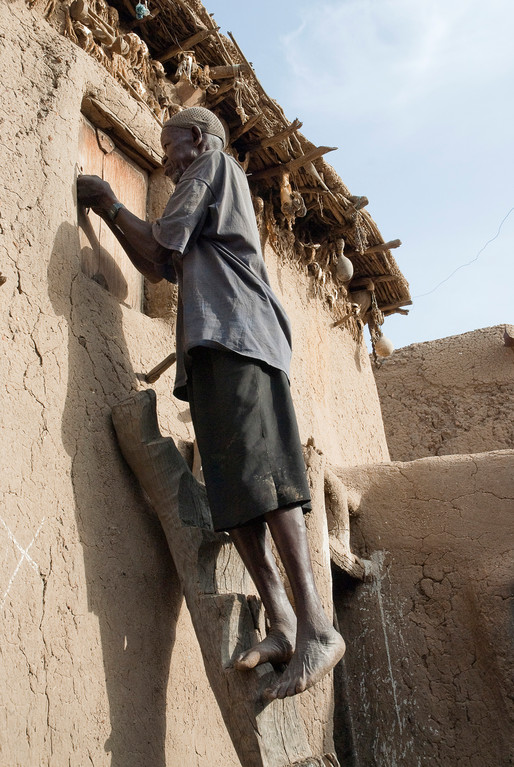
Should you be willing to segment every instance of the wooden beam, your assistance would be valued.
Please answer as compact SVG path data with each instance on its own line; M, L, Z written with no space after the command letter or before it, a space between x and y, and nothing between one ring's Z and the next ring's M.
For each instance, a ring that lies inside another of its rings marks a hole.
M382 312L386 312L397 309L404 306L409 306L413 304L412 300L403 300L398 302L381 306L379 304L379 307Z
M135 4L131 4L133 3L129 1L131 0L123 0L123 4L131 16L135 18L136 17L135 8Z
M354 210L358 211L367 206L369 202L368 198L364 196L352 196L348 198L352 205Z
M188 7L188 3L184 0L174 0L177 5L178 5L191 16L192 12L190 7Z
M316 159L331 151L335 151L338 147L315 147L304 155L298 158L293 159L287 163L274 166L249 174L250 180L257 180L270 178L283 175L284 172L292 173Z
M230 141L233 142L237 141L240 137L250 130L259 122L260 122L263 116L262 112L249 117L245 124L240 124L235 127L233 131L230 131ZM244 151L247 150L245 146Z
M375 283L372 277L364 277L354 281L352 280L350 283L350 293L355 293L360 292L363 290L374 291L375 287Z
M289 171L293 172L298 169L328 153L337 150L337 147L315 147L300 158L291 160L287 165Z
M300 186L296 189L302 194L313 195L325 195L329 193L328 189L309 187Z
M339 200L337 200L337 205L345 220L354 224L357 213L363 208L369 204L368 198L364 196L351 196L353 197L343 198L351 203L349 207L345 208L343 206Z
M246 63L240 64L209 67L208 74L212 80L234 79L241 74L250 71L249 67Z
M350 520L347 490L341 479L326 465L324 475L324 484L325 506L328 524L330 557L333 563L347 574L359 580L365 580L369 572L369 566L352 552L350 546Z
M235 39L232 32L228 31L227 33L235 47L242 59L249 67L253 71L253 67L251 62L249 62ZM259 81L254 73L256 83L262 92L267 96L264 91Z
M182 51L189 50L209 37L215 34L219 27L214 28L216 29L204 29L199 31L179 44L173 46L168 49L156 59L162 63L164 63L174 57Z
M269 136L257 141L252 142L244 148L248 151L253 151L259 148L265 148L273 146L290 137L294 133L302 127L302 123L296 118L289 126L282 131L272 136Z
M397 281L401 278L394 275L377 275L379 276L370 275L368 276L362 276L352 280L350 284L350 289L358 289L363 287L366 288L368 283L371 281L374 283L385 283Z
M324 193L329 193L331 197L333 194L320 175L313 163L310 162L305 165L305 171L310 175L315 178L315 180L319 183Z
M148 22L153 20L160 14L161 10L159 7L155 11L146 16L141 19L136 19L127 26L127 30L130 31L140 26L145 26Z
M404 309L400 308L396 308L388 311L383 311L384 316L389 316L396 313L396 314L400 314L406 316L408 316L409 312L409 310Z
M211 109L226 98L234 86L233 81L222 84L219 88L214 96L208 99L207 105L209 109Z
M98 124L99 115L102 120L102 127L109 128L113 129L115 135L122 140L125 145L133 148L139 157L139 163L143 158L151 169L162 167L162 149L156 145L152 145L144 143L127 124L118 117L107 105L91 96L87 96L83 98L82 106L82 110L87 117L97 124ZM155 115L152 113L153 117L160 123Z
M375 245L368 248L361 255L369 255L369 254L385 252L387 250L393 249L397 248L401 246L401 240L397 239L389 242Z
M288 138L301 128L303 124L298 118L295 118L293 122L287 127L282 131L275 135L265 139L260 143L263 148L274 146L284 140Z
M332 535L329 535L329 542L331 561L340 569L354 578L362 581L366 579L367 572L366 568L362 560L351 552L339 539Z

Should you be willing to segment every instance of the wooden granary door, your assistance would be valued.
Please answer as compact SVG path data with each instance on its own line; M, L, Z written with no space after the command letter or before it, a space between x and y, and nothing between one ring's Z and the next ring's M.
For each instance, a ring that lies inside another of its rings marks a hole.
M143 277L132 264L105 222L93 213L85 216L83 211L79 211L81 262L82 271L100 284L119 300L133 308L141 311L143 302ZM109 182L116 196L129 210L142 219L146 219L146 206L148 186L148 174L119 150L109 136L94 126L82 115L79 143L78 165L84 174L97 175Z

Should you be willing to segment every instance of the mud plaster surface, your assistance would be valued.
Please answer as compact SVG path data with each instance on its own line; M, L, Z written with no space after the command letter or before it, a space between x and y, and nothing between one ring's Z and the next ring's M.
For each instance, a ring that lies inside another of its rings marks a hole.
M426 456L479 452L514 448L514 348L505 346L503 336L505 326L496 326L438 340L409 346L395 352L375 373L389 449L393 460L410 460Z
M158 142L157 126L85 53L58 35L20 1L8 5L0 35L0 58L3 75L0 157L3 190L0 223L1 270L8 280L0 289L0 380L3 392L0 463L2 476L0 534L2 635L0 639L0 766L135 767L184 763L189 767L224 767L238 764L207 682L173 567L158 523L118 453L110 421L110 407L143 385L138 378L174 349L172 322L129 310L80 272L74 187L79 117L83 95L91 90L117 113L140 127L149 141ZM344 330L331 330L329 314L312 295L311 279L267 253L271 279L292 317L295 339L293 386L303 441L311 436L339 464L376 462L388 456L366 350ZM172 372L156 383L161 425L187 453L193 435L187 408L170 395ZM314 749L330 726L329 715L312 697Z
M507 767L510 763L512 708L512 670L510 608L514 529L514 450L464 456L451 456L338 471L353 498L352 535L356 551L374 562L378 578L372 583L358 587L353 593L342 591L343 582L338 581L337 614L349 646L343 671L337 678L336 741L341 748L354 740L353 762L371 767L424 766L461 767Z

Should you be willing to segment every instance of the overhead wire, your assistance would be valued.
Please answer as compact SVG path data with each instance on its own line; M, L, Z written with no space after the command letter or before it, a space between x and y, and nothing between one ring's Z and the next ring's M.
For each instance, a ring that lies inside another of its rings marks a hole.
M450 279L461 269L471 265L477 261L480 256L490 243L497 239L506 220L514 210L513 206L504 217L499 226L496 235L487 241L472 260L459 266L449 275L428 292L414 296L413 295L413 300L427 296L433 293Z

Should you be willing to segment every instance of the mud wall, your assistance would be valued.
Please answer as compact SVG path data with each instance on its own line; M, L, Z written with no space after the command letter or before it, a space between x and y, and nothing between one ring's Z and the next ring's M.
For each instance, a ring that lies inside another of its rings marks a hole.
M514 400L514 350L504 344L504 326L496 326L438 340L409 346L398 350L375 371L375 375L391 459L404 461L431 455L442 455L479 452L514 448L514 421L512 417L512 408Z
M144 385L140 377L173 349L173 315L154 318L126 307L80 271L75 185L80 113L84 95L92 95L131 126L150 150L159 153L159 126L94 60L61 36L23 2L10 2L0 34L0 59L3 72L1 170L3 188L0 227L1 270L7 281L0 288L0 376L4 393L2 415L0 548L3 564L0 576L0 667L1 767L106 765L128 767L184 763L191 767L227 767L238 764L207 682L180 588L160 527L119 454L110 422L110 407ZM303 442L310 438L338 464L378 462L388 457L377 396L364 344L345 329L332 329L330 313L313 295L310 278L266 249L271 278L292 317L296 342L292 380ZM193 435L187 407L171 397L172 370L156 383L162 430L172 435L186 455L190 455ZM159 208L164 192L158 170L150 177L151 207ZM318 721L318 739L329 725Z
M349 645L343 667L338 669L335 732L342 766L391 767L395 765L470 767L508 766L509 760L512 683L509 599L510 595L514 506L514 451L420 459L413 462L351 468L337 472L348 488L352 511L352 549L373 562L376 579L352 589L341 577L336 580L336 604L340 625Z

